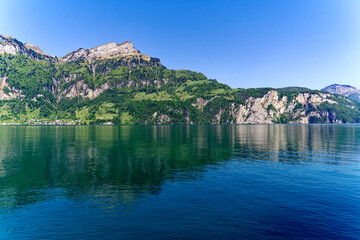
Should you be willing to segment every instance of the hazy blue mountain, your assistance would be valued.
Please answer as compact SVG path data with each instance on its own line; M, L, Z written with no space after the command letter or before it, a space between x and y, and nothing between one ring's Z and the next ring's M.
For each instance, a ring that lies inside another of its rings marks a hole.
M353 100L360 102L360 90L352 86L348 85L333 84L322 89L320 90L323 91L328 92L334 94L339 94L347 97Z

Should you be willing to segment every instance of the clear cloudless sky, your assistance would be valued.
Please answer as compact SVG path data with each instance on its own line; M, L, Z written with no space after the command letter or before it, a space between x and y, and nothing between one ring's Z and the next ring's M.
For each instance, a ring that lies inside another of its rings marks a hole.
M27 42L38 46L51 55L62 56L79 48L91 48L105 43L131 41L138 50L153 57L158 57L165 66L172 69L187 69L203 73L210 78L214 78L235 88L300 86L319 89L334 83L347 84L360 88L360 0L202 0L142 0L112 1L108 0L94 1L71 0L67 1L31 0L0 0L0 33L14 37L23 42Z

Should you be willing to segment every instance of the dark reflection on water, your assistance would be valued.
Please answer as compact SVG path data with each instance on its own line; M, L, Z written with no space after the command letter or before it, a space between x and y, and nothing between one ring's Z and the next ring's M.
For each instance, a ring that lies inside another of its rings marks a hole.
M211 126L132 126L58 127L0 127L0 239L73 239L77 237L82 239L175 238L292 238L310 237L336 239L341 238L356 239L360 234L360 125L215 125Z
M41 199L43 189L54 188L64 188L69 196L81 195L98 187L115 185L125 191L128 198L133 199L133 193L143 192L153 194L159 193L163 181L167 179L182 178L198 178L201 174L203 166L225 160L230 158L232 154L231 133L228 129L209 128L204 126L196 127L173 127L169 126L157 127L153 126L145 127L137 127L126 126L122 127L10 127L1 129L0 146L0 176L4 184L1 189L7 192L12 189L17 197L20 194L29 194L30 198L23 196L13 198L13 206L29 203L36 201L37 194ZM179 171L186 174L179 175ZM123 195L123 190L118 192Z

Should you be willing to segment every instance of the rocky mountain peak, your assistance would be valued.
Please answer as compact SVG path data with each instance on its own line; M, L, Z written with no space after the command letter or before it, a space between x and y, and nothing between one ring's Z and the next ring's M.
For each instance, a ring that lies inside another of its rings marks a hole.
M4 35L0 35L0 54L6 53L15 55L16 53L21 51L21 46L17 43L9 36Z
M81 48L76 51L70 53L61 58L54 57L44 52L37 46L27 43L23 43L9 36L4 35L0 35L0 54L6 53L11 55L22 54L26 55L31 58L37 60L44 60L52 62L56 62L61 61L65 62L70 61L75 61L81 59L91 62L96 60L103 59L112 58L120 56L125 57L134 57L137 59L142 59L148 61L150 61L152 58L146 55L135 49L132 42L128 41L119 44L112 42L105 44L89 49L83 49Z
M74 61L80 59L84 59L90 62L95 60L102 59L111 58L121 56L137 56L145 59L150 60L149 56L142 54L137 50L133 46L132 42L126 40L126 42L119 44L112 42L105 44L89 49L80 49L71 53L70 53L63 57L63 61Z
M27 43L24 44L16 39L9 36L4 35L0 35L0 54L4 54L5 53L13 55L19 54L23 54L35 60L46 60L52 62L57 61L57 58L56 58L45 53L38 47Z
M7 39L11 39L11 37L7 35L4 35L0 34L0 37L3 38Z
M44 55L46 55L52 57L54 57L42 51L39 47L28 43L24 43L24 45L27 49L32 50L37 53Z

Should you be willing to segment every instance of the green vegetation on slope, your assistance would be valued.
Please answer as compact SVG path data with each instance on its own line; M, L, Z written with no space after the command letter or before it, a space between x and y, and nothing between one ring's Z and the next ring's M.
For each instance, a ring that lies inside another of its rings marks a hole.
M32 123L39 120L43 122L66 121L80 122L84 124L99 124L109 122L117 124L145 124L168 123L176 124L195 123L235 123L233 112L234 106L244 105L249 98L261 98L273 88L243 89L233 89L212 79L208 79L201 73L185 70L173 70L165 68L155 60L148 61L127 57L121 57L99 60L90 63L84 60L69 62L34 60L22 54L13 55L3 54L0 57L0 77L6 76L8 86L3 87L3 92L12 96L11 100L0 101L0 122L13 123ZM323 112L324 118L312 118L312 122L322 122L336 117L344 122L360 122L359 115L359 105L350 104L344 97L334 96L339 105L323 103L319 107L296 105L295 110L305 109L308 114L314 111ZM301 88L277 89L280 99L286 95L289 102L301 93L319 94L319 91ZM94 98L80 96L86 92L98 90L105 82L109 88ZM287 123L294 120L290 114L282 114L273 121L279 123ZM273 105L269 105L266 110L268 115L271 109L275 114L276 110ZM70 92L72 97L66 97Z

